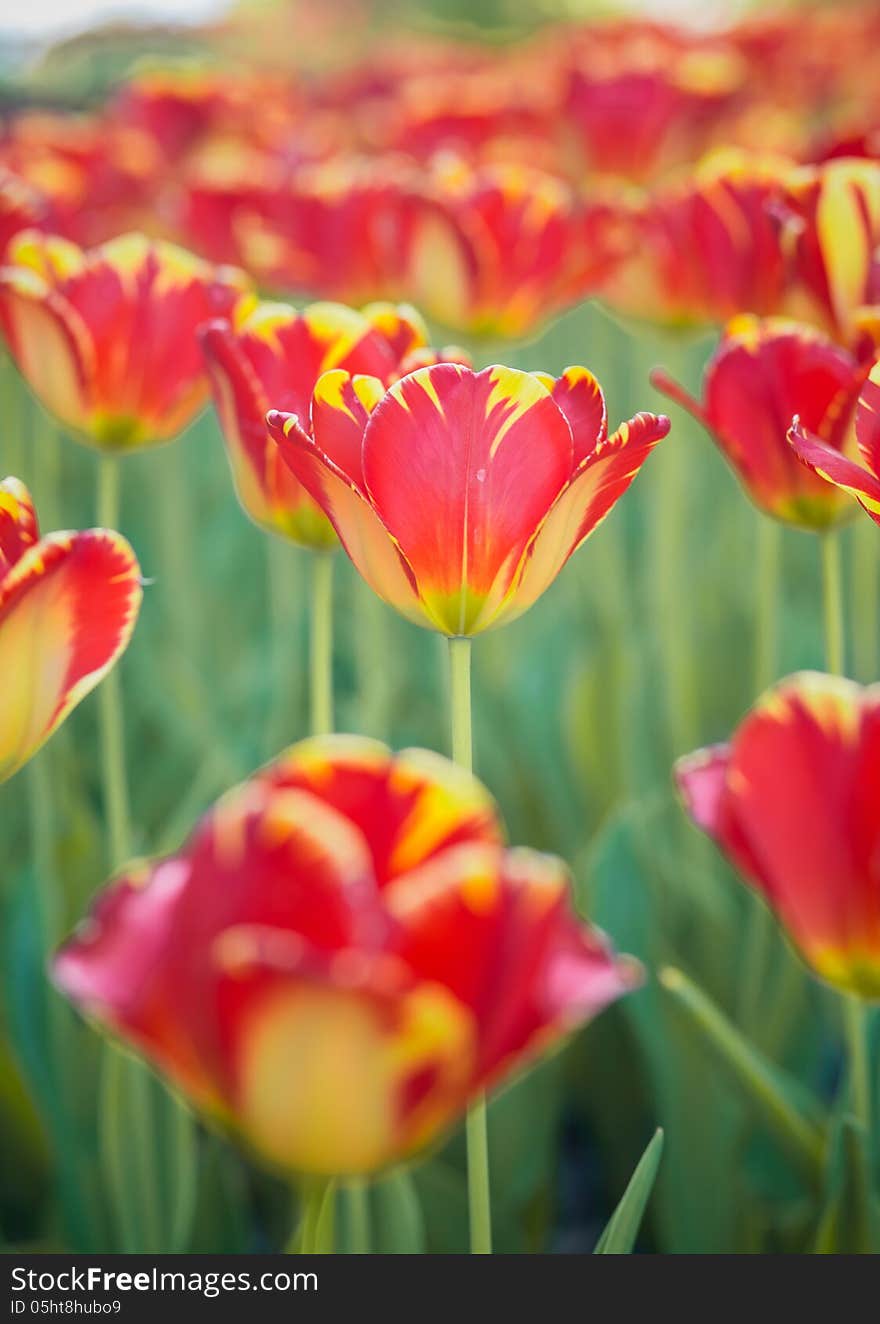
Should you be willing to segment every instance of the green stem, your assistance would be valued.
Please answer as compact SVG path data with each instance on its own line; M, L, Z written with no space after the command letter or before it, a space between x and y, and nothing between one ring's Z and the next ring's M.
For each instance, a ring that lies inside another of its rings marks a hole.
M756 567L755 668L755 693L761 693L776 679L778 667L778 627L779 619L781 526L771 518L761 514L758 526Z
M369 1254L371 1249L369 1204L367 1186L362 1180L351 1179L345 1189L347 1203L350 1248L352 1254Z
M851 615L854 633L855 668L857 678L867 684L874 681L880 668L878 645L880 641L880 557L875 526L868 520L861 520L854 531L852 548Z
M36 887L39 900L41 928L46 951L50 951L58 939L62 928L62 917L59 912L59 900L54 872L54 835L53 792L49 766L46 759L46 751L41 751L29 763L27 771L30 824Z
M823 595L826 666L829 672L838 675L843 674L845 662L841 562L839 536L834 533L826 533L822 538Z
M778 667L778 625L779 615L781 527L775 520L758 513L755 595L754 684L756 694L763 693L776 678ZM772 918L760 898L751 895L749 901L738 1011L738 1019L745 1024L751 1024L763 1001L763 993L774 929Z
M312 557L310 661L310 710L312 735L329 734L333 729L332 662L333 658L332 613L333 552L313 551Z
M843 997L844 1030L848 1049L849 1067L850 1101L852 1112L865 1130L866 1135L870 1137L872 1118L870 1072L868 1048L868 1020L864 1003L856 995L848 994Z
M289 733L293 724L292 709L300 702L299 669L291 664L296 657L301 587L300 582L301 550L280 537L270 536L266 538L271 644L273 659L272 692L268 708L267 737L267 753L272 756L289 741Z
M474 1101L468 1113L466 1125L470 1242L472 1254L492 1254L491 1204L487 1118L485 1097L480 1097ZM452 758L458 764L471 772L473 760L471 686L471 642L469 638L455 637L449 639L451 726Z
M359 705L360 729L369 735L384 741L389 740L392 712L394 651L389 646L389 630L393 624L391 612L384 602L364 584L359 582L357 603L359 620L358 657Z
M125 753L123 713L118 669L114 666L104 679L99 692L103 785L108 834L107 841L109 871L117 870L130 856L131 844L130 812ZM119 491L120 481L119 460L114 456L101 456L99 461L97 507L98 524L104 528L117 529L119 525Z
M332 1253L333 1247L333 1212L334 1194L332 1182L321 1178L310 1178L303 1181L300 1193L299 1207L300 1213L299 1221L285 1248L287 1253L310 1254Z

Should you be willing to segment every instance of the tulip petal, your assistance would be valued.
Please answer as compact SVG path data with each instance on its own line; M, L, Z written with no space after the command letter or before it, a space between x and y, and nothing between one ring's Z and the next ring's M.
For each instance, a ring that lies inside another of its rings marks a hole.
M394 755L384 744L364 737L337 735L299 742L259 774L273 785L302 787L313 792L361 828L372 853L374 871L380 887L448 847L465 842L499 843L500 834L495 803L475 776L448 760L424 750L407 750Z
M327 516L346 552L361 575L375 592L398 611L418 624L424 623L412 574L378 515L354 481L329 459L312 439L299 425L298 418L271 410L267 417L267 424L284 460L297 479Z
M14 477L8 477L0 483L0 581L27 549L37 541L39 534L36 514L31 496L24 484Z
M21 374L47 409L69 427L78 427L90 406L90 383L95 367L94 348L82 319L66 299L47 284L43 277L29 269L0 268L0 328Z
M480 1029L480 1056L476 1078L485 1086L511 1067L512 1060L525 1061L550 1040L592 1016L641 980L636 963L616 960L595 930L577 922L569 908L570 876L560 860L528 850L503 851L489 846L464 845L448 850L416 870L397 879L386 891L387 905L401 927L396 949L420 978L439 982L472 1011Z
M4 678L0 706L0 782L12 775L49 737L71 709L95 687L127 645L136 620L142 596L138 564L128 543L119 535L103 530L53 534L27 548L0 583L0 674Z
M654 447L669 431L669 419L641 412L621 427L589 454L553 504L526 554L514 588L497 619L509 620L523 612L537 600L554 580L570 556L595 529L627 489Z
M567 368L550 388L554 401L568 421L571 428L574 444L574 464L575 468L607 438L607 412L603 392L596 378L585 367L573 366Z
M855 497L875 522L880 523L880 479L853 460L848 458L802 427L799 419L795 418L788 435L795 452L804 465L826 481L848 492Z
M859 450L868 467L876 476L880 477L880 361L873 366L860 394L856 415L856 432Z
M476 374L458 365L443 364L414 372L392 386L370 416L363 442L364 482L372 503L411 567L427 612L437 627L450 635L470 633L492 614L508 590L527 543L571 473L573 448L570 428L545 386L532 375L495 366Z
M697 826L708 835L717 839L721 831L721 809L727 773L730 760L730 747L726 744L719 744L695 752L678 760L675 766L675 779L689 816Z
M880 693L839 677L804 672L779 683L763 696L736 731L728 750L728 760L721 789L711 769L697 783L686 763L683 775L690 804L748 880L764 895L806 960L825 978L868 996L880 996L880 898L875 883L880 834Z

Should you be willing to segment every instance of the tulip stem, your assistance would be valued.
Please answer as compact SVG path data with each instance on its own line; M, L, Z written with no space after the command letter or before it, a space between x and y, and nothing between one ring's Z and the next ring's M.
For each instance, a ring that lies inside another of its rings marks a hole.
M851 994L845 994L843 1001L844 1027L848 1050L849 1064L850 1104L853 1113L860 1124L864 1127L866 1136L870 1137L872 1118L869 1060L868 1051L868 1026L865 1006L861 999Z
M878 670L878 643L880 639L880 557L876 543L876 527L868 520L861 520L854 531L851 606L851 616L855 635L854 644L857 679L867 683L875 680Z
M303 1181L300 1194L300 1221L286 1249L288 1253L311 1254L321 1254L332 1253L334 1239L333 1230L335 1194L332 1182L321 1178L308 1178Z
M839 539L835 533L826 533L822 539L823 592L826 666L829 672L836 675L842 674L844 669L844 633L841 564Z
M492 1254L491 1205L487 1115L485 1097L480 1097L470 1107L466 1122L466 1132L470 1242L471 1254ZM473 765L471 685L471 640L465 637L449 637L449 646L452 757L456 763L471 772Z
M363 1180L353 1179L345 1185L348 1214L349 1240L351 1254L369 1254L371 1249L370 1240L370 1218L367 1186Z
M108 832L107 846L110 871L117 869L129 858L131 846L130 813L125 754L123 713L118 668L114 667L105 677L99 689L103 785ZM99 526L110 529L118 529L120 503L119 498L120 480L119 461L114 455L100 456L98 474L97 517Z
M312 735L329 734L333 729L332 661L333 657L332 618L333 551L313 551L312 556L310 658L310 710Z
M776 678L778 666L778 632L780 573L781 527L774 519L761 514L758 526L756 567L757 572L755 634L755 687L757 693L763 693Z

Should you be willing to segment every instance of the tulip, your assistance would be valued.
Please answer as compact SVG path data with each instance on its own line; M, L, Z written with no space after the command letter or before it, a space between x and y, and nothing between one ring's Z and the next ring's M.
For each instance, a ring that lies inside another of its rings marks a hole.
M861 463L831 446L802 414L794 418L789 436L795 455L832 491L838 491L853 496L876 523L880 523L880 361L873 365L859 395L855 415L855 432Z
M864 688L842 677L804 673L785 679L765 694L747 715L729 742L680 759L675 774L689 815L768 903L796 950L817 975L839 988L869 998L880 998L880 916L876 880L878 805L880 801L880 696L875 688Z
M701 402L695 400L662 370L652 374L652 383L691 412L706 427L753 502L765 512L786 523L821 532L849 517L853 507L849 498L799 465L787 438L792 416L799 415L804 425L824 441L824 447L843 465L854 465L844 456L853 447L852 420L865 369L852 354L809 326L778 318L762 319L745 314L729 322L705 371Z
M65 240L28 230L12 241L4 268L0 269L0 327L18 368L41 403L84 443L106 452L125 452L170 440L192 421L207 399L209 388L195 332L198 325L213 316L231 314L247 289L246 277L232 269L214 268L179 248L135 234L123 236L88 252Z
M874 329L878 321L877 305L880 301L880 275L876 256L880 240L880 162L844 157L790 174L781 206L787 218L787 240L793 251L792 261L795 274L807 297L806 312L839 340L857 345L864 330Z
M14 477L0 482L0 676L0 783L15 774L45 743L69 713L98 684L126 648L137 618L142 595L139 565L128 543L119 534L105 529L54 533L40 538L35 510L27 489Z
M785 311L789 284L788 261L783 240L783 226L772 207L791 162L731 149L711 153L684 179L663 187L632 209L630 218L632 258L601 292L612 306L635 317L677 327L723 323L743 311L766 315Z
M415 310L385 305L366 309L362 315L340 304L316 303L298 311L285 304L259 303L233 322L215 320L203 327L200 336L237 491L244 509L259 526L311 548L334 547L337 540L329 521L281 459L265 425L267 411L274 405L308 420L312 392L321 373L337 367L391 381L415 349L423 347L428 333Z
M576 921L569 907L567 871L560 861L523 850L505 850L493 801L477 781L439 756L416 750L397 754L366 738L336 735L296 745L214 805L179 853L134 869L111 883L52 965L56 984L84 1013L156 1066L213 1122L238 1137L257 1158L282 1172L326 1177L367 1175L417 1153L456 1121L474 1093L498 1083L640 981L636 963L613 955L599 932Z
M294 416L273 409L267 421L287 465L326 514L355 567L377 594L410 620L451 637L470 636L522 614L552 582L574 550L585 540L626 490L654 445L668 432L669 419L641 413L608 436L605 404L599 384L585 368L570 368L557 380L496 365L477 373L457 363L420 368L386 389L378 378L333 370L319 378L311 404L311 433Z

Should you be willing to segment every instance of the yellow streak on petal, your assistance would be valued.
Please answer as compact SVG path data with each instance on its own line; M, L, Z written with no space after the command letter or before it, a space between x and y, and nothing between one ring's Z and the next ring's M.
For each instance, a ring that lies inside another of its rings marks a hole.
M512 427L537 403L550 395L546 385L533 374L524 373L514 369L496 365L489 370L493 386L486 405L487 418L496 406L506 404L513 406L498 430L490 448L490 459L494 458L500 446Z

